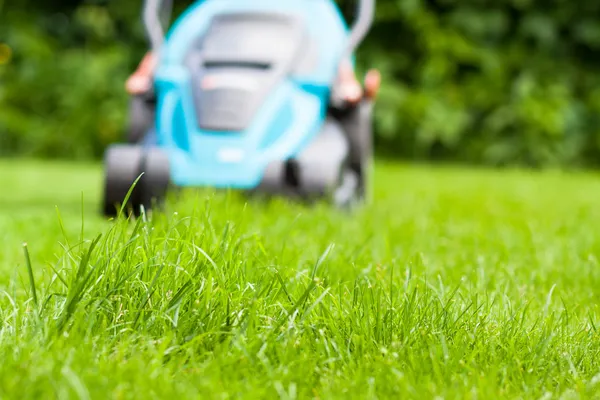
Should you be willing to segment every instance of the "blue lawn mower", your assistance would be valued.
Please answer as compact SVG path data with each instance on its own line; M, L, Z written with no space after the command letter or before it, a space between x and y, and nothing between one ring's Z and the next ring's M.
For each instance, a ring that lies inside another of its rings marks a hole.
M142 175L131 194L128 205L136 213L142 206L147 210L164 198L171 187L204 187L239 190L312 199L326 198L338 207L347 207L367 201L370 197L372 161L372 102L366 99L357 105L345 104L335 90L341 60L350 59L370 28L373 20L375 0L360 0L356 20L350 28L333 0L215 0L197 1L180 16L165 38L163 26L165 4L160 0L146 0L144 18L154 52L159 56L152 93L131 97L128 143L109 146L105 155L104 214L114 216L137 178Z

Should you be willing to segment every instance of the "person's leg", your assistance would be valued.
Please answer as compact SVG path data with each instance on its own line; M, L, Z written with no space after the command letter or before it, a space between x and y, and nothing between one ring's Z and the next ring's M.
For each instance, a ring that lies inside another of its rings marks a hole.
M363 87L358 80L351 63L347 61L341 64L338 81L340 93L350 107L342 110L336 110L333 115L344 131L349 141L350 147L349 161L350 167L359 177L359 190L360 196L368 200L371 196L371 186L370 172L373 154L372 134L372 116L373 102L378 95L381 83L381 76L378 70L372 69L366 74Z
M142 94L148 92L152 87L152 77L156 64L155 58L152 52L147 52L136 70L128 79L126 83L126 89L129 94L134 95Z

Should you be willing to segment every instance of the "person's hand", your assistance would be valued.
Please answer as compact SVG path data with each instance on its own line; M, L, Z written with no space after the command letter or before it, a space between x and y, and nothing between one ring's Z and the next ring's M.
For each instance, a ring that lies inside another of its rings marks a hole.
M147 93L151 90L153 85L152 76L156 62L155 58L152 53L147 53L141 62L137 70L130 76L126 82L126 90L131 95L139 95Z
M370 100L374 100L378 95L381 84L381 75L378 70L372 69L367 74L365 78L365 84L364 82L365 90L365 97Z
M357 104L363 98L363 90L355 75L354 70L351 64L347 59L340 66L338 78L338 84L336 88L337 93L336 94L344 102L352 104Z
M373 69L368 72L365 78L364 85L364 89L356 78L352 65L346 61L340 66L339 80L339 84L337 88L338 94L344 101L353 105L359 103L364 98L371 100L375 99L379 91L381 83L381 76L378 70Z
M129 77L126 83L126 88L127 92L131 95L139 95L147 93L151 90L152 86L152 80L148 76L140 74L134 74Z

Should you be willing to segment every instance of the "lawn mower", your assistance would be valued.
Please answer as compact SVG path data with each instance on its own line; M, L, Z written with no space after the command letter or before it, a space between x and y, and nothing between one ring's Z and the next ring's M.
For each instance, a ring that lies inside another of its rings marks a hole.
M164 36L164 3L160 0L145 0L144 20L153 50L159 56L152 93L131 97L130 125L126 143L110 145L105 154L104 213L113 216L132 189L127 204L134 210L150 208L165 197L169 188L202 187L238 190L313 199L325 198L341 208L367 202L370 195L372 160L372 103L367 99L356 105L344 104L335 87L341 60L353 60L355 50L371 28L376 0L359 0L356 22L350 28L334 0L215 0L197 1L182 14Z

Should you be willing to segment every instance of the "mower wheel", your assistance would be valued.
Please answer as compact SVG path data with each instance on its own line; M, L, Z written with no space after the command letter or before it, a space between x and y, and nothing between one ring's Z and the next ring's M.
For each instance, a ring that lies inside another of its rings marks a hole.
M372 198L373 141L372 118L372 103L368 101L364 101L341 120L350 145L350 153L349 162L351 170L355 172L359 179L358 196L360 202L369 202Z
M145 149L140 146L130 145L114 145L107 150L105 160L104 215L109 216L116 216L119 210L118 206L124 202L127 194L138 177L141 177L132 191L125 208L129 212L139 215L141 205L147 211L151 209L155 203L159 203L163 201L170 183L170 169L168 157L160 149L154 148Z
M141 148L137 146L127 145L113 145L106 150L104 163L105 167L105 177L103 207L105 216L116 216L119 210L118 206L124 202L127 194L135 181L141 173L140 168L143 161L143 153ZM140 201L140 187L138 183L131 193L126 208L133 208L134 212L139 207Z
M167 193L170 183L170 167L169 160L166 153L157 148L150 147L145 153L142 168L143 175L140 181L140 186L141 202L146 210L150 210L156 204L162 203Z

